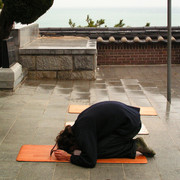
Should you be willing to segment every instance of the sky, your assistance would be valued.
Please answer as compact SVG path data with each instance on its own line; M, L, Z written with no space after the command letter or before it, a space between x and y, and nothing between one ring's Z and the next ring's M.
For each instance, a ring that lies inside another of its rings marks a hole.
M56 7L59 8L59 7L64 8L74 8L85 7L90 8L88 7L98 8L103 7L101 8L114 7L166 7L167 5L167 1L169 0L54 0L54 4L53 7L56 8ZM172 6L175 7L180 7L180 0L171 0L172 2Z

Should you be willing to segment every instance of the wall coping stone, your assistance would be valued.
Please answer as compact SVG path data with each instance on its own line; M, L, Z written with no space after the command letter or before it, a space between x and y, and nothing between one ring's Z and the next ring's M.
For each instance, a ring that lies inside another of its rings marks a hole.
M42 39L40 38L35 40L33 42L24 46L19 49L19 54L24 55L31 55L29 54L38 55L54 55L61 54L66 55L85 54L89 54L89 55L98 53L97 52L97 45L96 40L90 39L85 39L80 40L72 38L72 40L68 39L70 41L66 41L66 38L61 39L57 38L58 39L52 38Z

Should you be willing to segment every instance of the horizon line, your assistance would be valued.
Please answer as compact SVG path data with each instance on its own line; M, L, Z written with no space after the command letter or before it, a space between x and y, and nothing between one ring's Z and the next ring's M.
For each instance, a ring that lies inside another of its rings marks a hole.
M168 7L166 6L161 6L163 7L157 6L158 7L152 6L148 6L150 7L146 6L136 7L131 6L127 6L117 7L118 6L114 7L113 6L111 7L106 6L102 7L98 6L100 7L96 7L90 6L91 7L84 6L78 7L76 6L72 7L74 6L67 7L69 6L60 7L62 6L53 6L50 8L59 8L64 9L62 8L71 9L76 9L74 8L80 9L81 8L88 9L92 8L93 9L99 9L108 8L106 9L113 8L117 9L120 8L124 8L139 9L150 8L163 9ZM175 6L177 7L172 7L172 9L176 9L180 8L180 6Z

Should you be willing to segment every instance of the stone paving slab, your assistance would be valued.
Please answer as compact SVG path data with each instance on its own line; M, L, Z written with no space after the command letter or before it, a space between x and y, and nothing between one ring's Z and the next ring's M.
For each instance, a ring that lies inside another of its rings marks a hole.
M124 180L178 180L180 176L180 143L179 139L180 135L180 123L179 119L180 115L179 111L180 103L180 65L172 66L172 104L169 104L166 99L166 66L100 66L97 70L97 80L93 81L79 81L71 80L67 81L53 80L33 80L27 79L15 92L5 91L0 91L0 179L14 179L23 180L40 179L85 180L97 180L101 179ZM78 167L69 163L42 163L16 162L16 157L20 148L24 144L54 144L54 140L58 132L63 128L65 123L69 121L75 121L78 115L68 113L68 108L69 104L92 104L104 100L115 100L123 102L130 105L149 106L153 106L157 112L159 116L150 116L141 118L144 124L149 131L149 135L141 135L156 152L158 154L153 158L148 160L148 164L144 165L132 164L99 164L93 169L89 169Z

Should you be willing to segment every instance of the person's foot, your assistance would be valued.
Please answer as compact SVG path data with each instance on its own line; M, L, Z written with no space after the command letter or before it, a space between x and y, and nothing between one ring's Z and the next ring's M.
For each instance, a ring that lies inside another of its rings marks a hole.
M144 156L149 157L153 157L156 153L150 148L149 148L142 137L139 137L135 139L136 151L138 151L144 155Z

